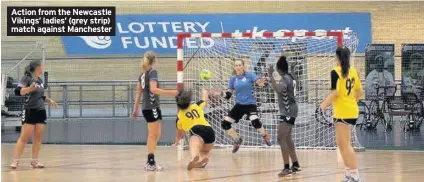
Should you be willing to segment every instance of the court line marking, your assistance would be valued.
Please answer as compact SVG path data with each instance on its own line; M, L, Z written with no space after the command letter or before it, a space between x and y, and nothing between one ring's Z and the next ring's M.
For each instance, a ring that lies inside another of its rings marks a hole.
M101 160L96 162L106 162L104 161L100 161L104 158L106 158L110 160L107 161L111 161L110 159L113 158L117 158L115 157L120 155L113 155L113 157L109 156L101 155L100 157L90 158L87 156L91 156L94 154L105 154L105 151L101 152L98 152L81 155L76 155L78 154L70 155L58 156L56 157L61 157L63 158L67 156L78 157L84 156L89 158L86 158L92 160L96 159L100 159ZM29 168L30 169L23 168L25 169L12 169L8 168L11 166L5 165L7 166L2 165L2 169L5 168L7 168L7 170L2 170L2 172L17 171L18 171L33 170ZM109 154L112 153L119 153L123 151L122 155L128 155L129 151L135 153L137 153L140 151L134 151L134 149L130 150L132 151L128 150L121 150L112 152L108 152ZM66 160L61 159L63 160L52 160L44 162L46 164L57 162L64 162L68 160L64 159ZM59 167L64 166L68 166L66 165L50 165L49 167L43 168L45 169ZM90 164L94 163L92 162L87 162L83 163L76 163L79 165L84 165L85 163ZM71 165L75 165L73 164L68 164ZM127 152L123 152L124 151L128 151Z
M190 181L201 181L208 180L223 179L231 177L236 177L252 175L257 174L263 174L282 170L280 169L276 170L273 170L257 172L241 174L239 175L226 176L216 177L204 179L192 180L187 180ZM111 160L111 158L108 158L108 160L104 161L89 162L60 165L55 166L44 169L55 169L68 166L82 165L87 164L92 164L111 161L119 160L123 160L118 158L114 157L114 160ZM326 176L337 174L340 172L328 172L330 173L326 173L317 175L311 175L300 178L286 179L282 181L289 181L303 179L308 178L312 178ZM379 166L387 165L385 162L384 164L376 165L372 167L359 168L359 170L370 169L375 168ZM335 163L326 163L328 164L323 164L307 166L305 168L322 166L324 165L333 164ZM11 171L20 171L33 170L31 169L28 169L24 170L8 170ZM107 157L111 157L109 156L102 156L104 157L100 157L100 159ZM403 171L411 171L412 169L410 170L400 170ZM122 152L122 150L118 150L120 151L115 151L118 152ZM100 152L103 154L106 152ZM137 168L138 171L141 168ZM132 159L127 159L130 160L134 160ZM92 169L97 169L95 168L91 168ZM123 151L127 151L129 150L125 150ZM139 151L135 151L133 152L137 152ZM125 155L128 153L124 153ZM82 156L84 155L80 155L78 156ZM169 163L173 163L175 162L171 162ZM91 169L89 168L87 168L87 169ZM130 149L133 150L135 149ZM6 171L1 171L4 172Z
M236 175L215 177L202 179L198 179L182 181L182 182L201 181L207 181L211 180L224 179L232 177L239 177L252 175L259 174L264 174L272 172L277 172L282 170L280 169L276 170L272 170L259 172L248 173ZM284 181L290 181L308 178L312 178L326 176L332 175L340 173L341 172L328 172L330 173L326 173L317 175L311 175L300 178L288 179L280 180L277 182ZM383 163L385 164L376 165L371 167L366 167L360 168L357 170L362 171L368 169L378 168L378 167L387 165L387 163ZM327 164L314 165L310 166L306 166L305 168L321 166L332 164L335 164L333 163L325 163ZM403 161L407 163L403 163L407 166L409 162Z
M183 182L200 181L210 180L223 179L231 177L238 177L252 175L259 174L263 174L272 172L276 172L281 171L281 169L277 169L275 170L261 171L257 172L243 173L245 174L231 175L231 176L229 175L217 177L208 178L200 179L189 180L185 181L180 181ZM310 168L322 166L326 165L335 164L333 163L326 163L322 164L319 164L302 167L305 168Z
M142 154L138 151L133 149L128 149L126 150L122 150L111 152L106 152L109 153L119 153L123 152L124 153L121 154L126 156L127 157L123 158L116 157L120 155L107 156L103 155L102 155L100 157L90 158L87 159L92 160L96 159L99 161L93 162L83 162L70 164L60 165L49 165L49 167L43 168L44 170L49 169L57 169L59 168L72 166L79 165L84 165L98 163L114 161L131 160L135 160L133 159L129 159L127 158L128 152L124 152L122 151L130 151L130 150L134 153L138 153ZM23 171L34 170L30 168L26 168L10 169L10 166L2 166L2 169L5 168L7 169L0 172L21 171ZM49 161L44 163L47 164L53 162L63 162L67 160L52 160L54 161ZM101 152L99 152L88 154L90 155L95 154L105 154L105 151ZM167 163L162 163L168 165L173 163L175 162L169 162ZM80 156L89 156L87 155L77 155L77 157ZM64 155L67 156L76 156L74 155ZM142 168L136 168L139 170ZM64 157L62 156L56 156L59 157ZM87 168L85 169L89 169L91 168ZM94 169L96 168L92 168L90 169Z
M71 157L78 156L88 156L98 154L104 154L105 152L104 150L100 152L92 152L75 154L57 155L49 156L49 159L54 158L63 158L69 156L73 156ZM133 151L134 149L135 148L127 149L119 149L118 147L112 152L107 151L109 152L107 153L114 153L126 151ZM92 150L89 148L87 149L84 144L84 146L76 146L75 150ZM20 158L19 161L25 161L30 160L33 158L27 157L25 158ZM44 149L43 152L48 151L57 151L59 150L55 149ZM94 150L111 149L106 147L102 148L96 147L98 148L94 148ZM55 162L66 161L64 160L55 160L51 161L48 162ZM93 146L95 147L97 145L87 145L89 146ZM143 146L140 146L141 149L144 149ZM64 146L68 147L71 145L66 145ZM10 160L8 159L3 159L2 157L2 160ZM61 146L59 145L52 145L55 146ZM115 150L118 149L118 151ZM71 148L73 148L72 146ZM160 148L162 148L161 146ZM136 152L135 150L134 152ZM159 149L159 146L158 147ZM59 151L60 152L60 149Z

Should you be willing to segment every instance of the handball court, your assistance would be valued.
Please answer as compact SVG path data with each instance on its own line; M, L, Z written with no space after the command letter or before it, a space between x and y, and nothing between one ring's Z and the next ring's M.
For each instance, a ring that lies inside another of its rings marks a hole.
M143 167L146 160L146 147L138 145L43 145L40 159L47 168L41 169L29 169L31 145L27 145L18 169L13 170L8 167L13 157L14 144L2 144L2 182L112 182L116 181L135 182L171 182L175 181L184 182L194 181L233 182L267 182L286 181L325 182L340 181L343 176L343 164L339 163L336 151L309 150L299 150L298 154L300 163L303 171L290 177L279 178L277 175L283 167L281 155L279 149L241 149L237 154L232 154L230 149L213 149L208 166L204 169L195 169L187 172L186 167L189 160L189 151L180 151L173 147L158 147L156 158L157 162L165 168L160 172L144 171ZM424 170L424 152L410 151L375 151L370 150L363 152L358 152L358 160L362 181L407 182L415 182L422 181Z

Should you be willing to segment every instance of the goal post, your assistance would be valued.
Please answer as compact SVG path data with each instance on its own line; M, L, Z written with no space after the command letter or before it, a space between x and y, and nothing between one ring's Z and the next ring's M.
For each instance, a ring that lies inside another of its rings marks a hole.
M251 71L263 78L269 80L266 70L271 66L275 67L276 62L280 56L285 55L288 59L290 70L296 81L296 97L299 107L299 111L293 131L293 138L297 148L314 149L336 149L334 125L332 123L331 108L323 114L316 114L320 102L330 93L330 71L336 65L335 58L335 51L338 46L345 46L350 49L353 57L358 45L358 39L355 33L344 34L343 32L321 31L311 32L291 32L233 33L180 33L177 37L177 89L189 89L193 91L193 100L200 100L202 88L214 88L227 89L228 81L233 73L234 60L244 60L246 71ZM279 112L276 96L270 86L260 87L255 86L254 93L258 103L258 113L265 129L271 136L274 147L278 146L277 139L277 130L279 123L278 116ZM223 146L230 146L234 143L221 127L221 122L235 103L234 97L230 100L220 99L212 100L205 110L205 114L216 133L216 145ZM249 147L258 148L265 147L262 136L252 127L248 118L242 118L239 123L232 125L244 140L242 147ZM352 128L352 143L355 149L364 149L357 139L355 127ZM212 78L208 80L201 80L199 74L201 69L208 69L212 74ZM273 73L277 81L281 78L277 73Z

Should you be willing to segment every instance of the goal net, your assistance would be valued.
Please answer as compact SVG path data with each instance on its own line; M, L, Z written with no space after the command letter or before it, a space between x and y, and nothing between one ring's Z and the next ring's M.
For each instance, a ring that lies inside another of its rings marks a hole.
M296 97L299 107L299 111L293 131L293 137L297 148L320 149L336 149L335 131L331 116L331 107L324 113L318 112L319 104L326 98L330 91L330 72L335 65L335 51L338 46L347 46L352 51L352 60L357 47L358 41L356 34L352 33L345 35L341 32L324 32L278 33L267 32L258 34L244 33L205 33L179 34L178 39L178 62L177 67L178 75L177 80L180 88L193 90L195 99L200 99L203 88L219 88L224 90L228 88L228 82L233 73L234 60L244 60L246 69L268 80L267 70L270 65L274 67L280 55L285 55L289 62L289 69L296 81ZM279 113L277 97L270 85L261 88L255 85L254 94L257 99L259 115L265 129L271 136L273 145L277 147L277 130L279 123L278 117ZM215 99L211 101L205 111L208 120L216 132L216 145L229 146L233 145L233 140L221 127L221 122L235 103L234 96L231 100ZM252 126L249 119L245 117L236 124L232 125L244 140L242 147L265 147L263 139L259 132ZM208 69L212 74L212 78L208 80L201 80L199 74L202 69ZM355 126L353 127L352 140L354 147L358 149L363 149L356 136ZM275 71L274 76L277 81L281 78Z

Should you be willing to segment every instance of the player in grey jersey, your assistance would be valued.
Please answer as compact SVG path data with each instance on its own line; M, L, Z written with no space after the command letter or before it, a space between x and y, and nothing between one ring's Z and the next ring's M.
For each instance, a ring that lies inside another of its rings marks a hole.
M292 75L288 71L288 64L285 56L281 56L276 64L277 70L281 77L281 80L277 83L273 76L274 69L272 65L268 69L268 73L270 77L270 81L273 89L277 92L280 114L280 123L278 127L278 141L280 145L284 162L284 167L283 171L278 174L280 177L290 175L295 172L300 171L300 168L295 150L295 146L291 136L292 132L292 128L295 122L298 112L298 106L295 99L295 91L296 83ZM289 163L289 156L293 162L291 169Z
M136 119L139 113L139 109L140 99L142 96L142 112L144 117L148 124L148 137L147 141L148 159L147 163L145 165L145 169L149 171L158 171L164 169L155 163L154 154L157 144L161 134L161 125L162 115L160 107L160 102L159 95L174 96L178 95L178 90L164 90L159 88L158 77L158 73L155 68L157 62L156 60L156 56L153 52L149 52L145 53L144 57L142 61L142 66L143 72L139 78L139 82L137 88L137 94L136 94L132 118Z
M45 128L46 120L46 116L45 103L49 104L56 108L57 108L56 102L51 99L44 96L44 87L41 78L44 72L44 67L41 61L36 60L31 62L25 69L25 74L20 81L18 85L15 89L15 94L27 97L24 105L24 109L22 119L23 124L21 134L17 141L15 150L14 155L14 160L10 166L12 169L16 169L18 167L19 161L18 161L24 149L27 142L33 133L34 133L32 149L32 159L29 167L36 168L42 168L45 166L38 161L38 157Z

